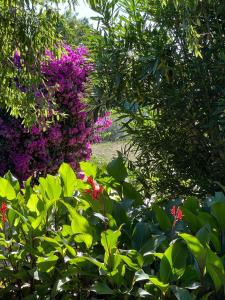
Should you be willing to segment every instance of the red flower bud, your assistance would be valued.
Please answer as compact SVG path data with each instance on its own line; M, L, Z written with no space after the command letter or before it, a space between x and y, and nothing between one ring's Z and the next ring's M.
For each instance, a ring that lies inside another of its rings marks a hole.
M7 206L5 202L2 202L1 208L1 212L4 213L7 211Z
M170 210L172 215L175 216L176 216L176 206L175 205L170 209L172 210Z
M182 210L179 208L177 210L177 220L182 220L183 216Z

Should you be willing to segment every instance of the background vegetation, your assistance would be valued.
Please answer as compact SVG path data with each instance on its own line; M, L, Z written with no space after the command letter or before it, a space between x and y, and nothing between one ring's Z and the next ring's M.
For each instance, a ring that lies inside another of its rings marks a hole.
M224 31L225 25L223 16L225 8L224 1L165 1L156 0L134 1L97 1L89 1L93 9L100 14L101 33L104 38L99 41L98 53L96 67L99 77L98 92L96 100L100 105L114 108L130 120L123 125L125 129L132 137L132 146L137 150L138 156L136 163L132 163L132 168L135 172L138 180L148 189L165 195L173 194L204 193L211 192L216 188L214 182L218 181L223 183L225 179L223 174L224 158L224 80L223 75L224 57Z

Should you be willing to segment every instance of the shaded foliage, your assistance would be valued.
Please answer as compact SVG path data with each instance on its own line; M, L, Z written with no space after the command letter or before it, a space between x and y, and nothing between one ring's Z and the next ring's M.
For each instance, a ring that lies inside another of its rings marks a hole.
M223 16L225 12L225 6L224 1L198 1L176 1L156 0L134 1L90 1L92 8L100 14L101 32L104 38L99 41L99 51L96 64L98 73L100 79L96 89L96 102L116 109L130 120L124 124L125 131L132 136L133 142L132 146L137 152L137 162L131 164L139 182L144 185L146 193L156 192L166 194L206 193L214 190L214 181L225 182L223 167L225 162L224 117L225 100L224 93L224 74L223 70L225 61L224 36L225 22Z

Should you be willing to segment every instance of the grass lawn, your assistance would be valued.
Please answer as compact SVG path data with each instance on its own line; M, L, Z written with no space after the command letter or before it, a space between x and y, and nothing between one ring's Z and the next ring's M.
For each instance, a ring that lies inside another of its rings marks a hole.
M106 142L92 145L92 150L93 152L91 160L94 162L102 164L107 163L117 156L117 151L121 151L122 148L126 145L126 141L118 141L116 142Z

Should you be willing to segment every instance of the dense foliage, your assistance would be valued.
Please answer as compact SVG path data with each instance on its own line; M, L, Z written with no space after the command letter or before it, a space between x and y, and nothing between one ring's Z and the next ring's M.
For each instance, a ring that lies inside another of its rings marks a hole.
M125 126L128 133L133 136L133 146L137 151L137 161L133 164L133 168L139 180L145 187L146 192L156 191L166 194L180 194L213 192L213 181L225 182L225 178L222 169L225 163L224 116L224 82L225 78L223 70L225 61L224 36L225 22L225 1L217 0L170 1L164 0L106 1L90 0L92 7L100 14L101 30L104 39L99 40L99 54L97 60L97 67L99 79L96 97L96 102L109 107L113 107L129 118Z
M61 40L61 36L57 30L57 26L59 22L59 8L61 11L62 3L66 2L71 5L75 4L77 0L59 1L53 0L49 1L35 0L28 1L6 0L0 0L0 32L1 36L0 47L0 108L9 109L11 114L17 117L21 117L26 125L30 125L37 120L37 113L43 113L48 107L48 101L43 101L42 106L36 106L35 99L32 91L25 93L18 91L14 81L15 76L20 77L20 81L30 86L39 86L43 79L40 73L40 64L41 58L46 48L50 49L56 53L58 49L54 46ZM11 58L16 49L20 51L24 72L19 72L15 70L13 60Z
M39 183L33 186L30 185L30 180L25 183L24 188L20 189L19 182L8 173L4 178L0 178L0 191L2 223L0 227L0 297L13 299L91 299L98 297L109 299L136 299L143 298L157 300L164 299L193 300L197 299L220 300L224 298L224 274L225 237L224 230L225 196L221 193L200 203L197 198L189 197L183 201L177 200L150 206L146 201L142 202L141 196L127 180L127 173L120 156L108 165L106 170L100 170L89 163L81 163L81 168L85 174L83 180L77 179L72 169L66 163L61 166L57 175L39 179Z
M45 85L40 86L35 92L36 101L38 106L45 99L48 99L50 109L54 102L59 113L66 117L59 121L55 120L54 124L47 124L54 116L52 110L48 109L48 113L46 117L41 115L36 123L29 129L25 128L21 123L21 119L15 119L6 112L2 110L0 116L0 174L4 174L8 169L22 181L34 174L36 175L56 172L62 162L67 162L75 169L79 169L79 162L90 159L91 152L91 143L98 140L98 132L109 127L111 123L108 115L101 117L94 124L93 120L88 120L85 103L83 101L85 89L85 84L88 80L89 73L93 68L87 57L87 49L83 47L77 48L73 51L69 46L64 46L63 52L58 59L51 52L47 52L45 61L42 62L41 71ZM23 71L20 62L20 57L17 53L14 58L14 62L17 68ZM22 89L26 92L27 88L18 83L18 89Z

